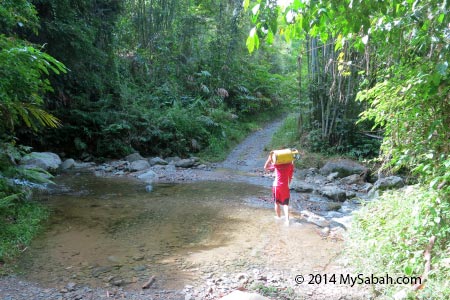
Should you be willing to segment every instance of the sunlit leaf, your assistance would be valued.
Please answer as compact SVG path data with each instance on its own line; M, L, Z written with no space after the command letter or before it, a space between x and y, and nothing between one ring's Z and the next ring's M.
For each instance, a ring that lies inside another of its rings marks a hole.
M272 31L268 31L266 39L269 44L272 44L274 40L274 33L273 35Z
M250 2L250 0L244 0L243 2L243 6L244 10L247 10L249 6Z

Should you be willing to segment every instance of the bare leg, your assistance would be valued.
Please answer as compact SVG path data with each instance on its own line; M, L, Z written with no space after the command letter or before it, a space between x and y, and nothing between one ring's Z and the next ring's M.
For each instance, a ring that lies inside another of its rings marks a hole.
M279 205L276 201L275 204L275 208L276 216L279 218L281 218L281 214L280 203Z
M289 209L288 205L283 205L283 210L285 218L285 222L288 226L289 224Z

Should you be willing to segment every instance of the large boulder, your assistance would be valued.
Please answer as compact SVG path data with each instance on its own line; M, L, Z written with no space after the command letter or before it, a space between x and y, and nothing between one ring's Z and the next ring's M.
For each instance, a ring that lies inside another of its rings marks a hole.
M387 177L381 178L376 181L372 188L369 192L369 196L372 197L377 195L379 191L382 191L390 189L397 189L402 187L405 185L404 181L401 177L395 176L389 176Z
M358 174L352 174L352 175L345 177L340 180L340 182L347 185L358 184L363 184L364 182L363 177Z
M333 200L342 202L346 200L348 197L346 191L345 191L337 186L329 185L331 186L325 186L320 189L319 193L328 198Z
M182 159L174 163L176 167L185 168L190 168L194 167L197 163L197 160L194 158L189 158L185 159Z
M141 159L143 160L136 160L130 163L129 168L130 171L133 172L145 170L151 167L150 166L149 162L145 159Z
M311 193L315 191L316 189L316 187L314 185L301 180L299 180L296 178L294 178L290 186L294 191L304 193Z
M50 152L31 152L23 157L20 161L20 165L26 168L41 168L47 171L53 171L57 170L60 166L62 162L60 158L57 154Z
M367 173L368 169L364 166L354 161L347 159L341 159L337 160L329 161L319 170L321 175L327 176L332 173L338 172L337 177L342 178L354 174L360 174Z

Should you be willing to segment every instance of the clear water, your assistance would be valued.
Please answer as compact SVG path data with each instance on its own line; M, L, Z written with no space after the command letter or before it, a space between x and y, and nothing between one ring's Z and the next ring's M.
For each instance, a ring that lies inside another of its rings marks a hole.
M79 176L62 176L57 179L58 185L63 188L57 193L39 195L38 199L52 210L52 215L44 232L33 243L18 262L18 268L26 278L48 286L62 286L71 281L96 287L119 285L128 288L140 288L150 277L155 276L155 286L162 288L182 288L187 284L195 284L207 276L229 272L240 272L256 267L288 270L295 273L315 270L327 264L339 249L335 244L321 239L315 227L305 223L293 213L290 227L275 220L272 205L260 200L269 198L270 188L245 183L204 181L180 184L155 185L152 192L147 192L144 184L130 179L100 178L86 173Z

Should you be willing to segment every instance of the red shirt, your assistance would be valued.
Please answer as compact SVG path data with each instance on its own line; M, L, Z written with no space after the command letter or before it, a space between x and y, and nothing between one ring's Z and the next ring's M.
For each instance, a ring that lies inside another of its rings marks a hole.
M279 187L284 186L288 186L290 181L292 180L294 168L292 163L288 163L286 164L270 165L272 166L268 169L274 169L275 171L275 179L273 183L273 186L277 186Z

